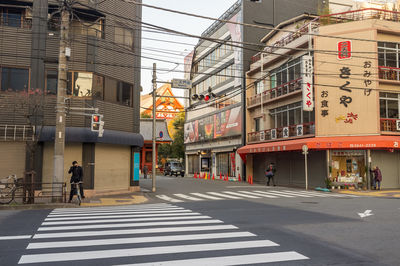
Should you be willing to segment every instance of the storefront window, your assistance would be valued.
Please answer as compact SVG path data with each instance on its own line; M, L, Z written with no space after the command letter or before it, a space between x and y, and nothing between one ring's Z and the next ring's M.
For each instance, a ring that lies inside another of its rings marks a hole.
M232 153L218 153L217 156L217 175L223 174L221 175L225 176L226 175L231 176L235 176L235 169L236 165L235 158L235 153L231 152Z
M199 156L195 155L188 155L188 174L200 173L199 172Z
M1 90L4 91L26 91L29 85L29 70L27 69L9 68L0 68L1 72L0 71L1 75L0 77L1 81Z
M341 150L339 151L332 151L331 164L330 166L331 170L331 177L332 181L342 183L361 183L366 176L365 163L365 151L355 150Z

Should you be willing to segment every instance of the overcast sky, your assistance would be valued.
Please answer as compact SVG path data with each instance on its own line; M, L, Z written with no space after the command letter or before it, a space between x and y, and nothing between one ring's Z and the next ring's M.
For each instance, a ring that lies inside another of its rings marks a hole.
M183 71L183 62L184 56L190 52L199 39L185 37L181 37L169 34L151 33L148 28L143 28L142 35L142 56L165 60L169 62L162 62L151 59L142 58L142 71L141 82L143 89L142 94L149 93L152 88L151 80L152 78L152 66L154 62L157 63L157 81L167 81L173 78L183 78L183 72L167 72L171 70ZM211 25L213 21L196 18L143 7L143 22L149 23L179 31L196 35L199 35ZM213 17L218 18L233 4L238 0L143 0L143 3L151 5ZM169 41L187 43L187 45L172 43L168 43ZM182 90L176 90L176 94L182 95ZM158 87L163 84L159 83Z

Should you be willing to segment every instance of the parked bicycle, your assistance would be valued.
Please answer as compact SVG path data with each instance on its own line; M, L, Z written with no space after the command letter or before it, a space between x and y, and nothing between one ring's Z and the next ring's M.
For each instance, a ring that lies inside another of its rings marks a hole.
M16 192L18 188L22 187L22 182L23 178L19 178L14 174L15 175L10 175L6 178L0 180L0 204L8 204L10 203L14 200L15 196L15 192Z

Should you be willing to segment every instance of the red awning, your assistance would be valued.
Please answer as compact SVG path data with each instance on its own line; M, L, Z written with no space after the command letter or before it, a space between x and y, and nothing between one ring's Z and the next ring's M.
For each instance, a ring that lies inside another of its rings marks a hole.
M400 136L378 136L355 136L333 137L321 137L307 138L291 140L271 142L248 145L242 147L238 149L239 155L243 158L248 154L289 151L301 151L304 144L307 145L309 150L319 150L342 149L399 149L400 141Z

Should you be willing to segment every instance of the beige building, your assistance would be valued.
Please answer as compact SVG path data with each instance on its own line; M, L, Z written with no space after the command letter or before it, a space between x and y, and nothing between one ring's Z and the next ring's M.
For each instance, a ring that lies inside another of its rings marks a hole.
M247 175L253 175L255 181L263 181L265 168L271 162L275 163L277 170L276 177L280 185L305 186L305 165L302 147L307 145L308 151L309 186L324 186L327 178L335 185L354 185L370 187L370 169L378 165L383 175L382 188L400 188L400 153L399 149L400 137L400 41L399 12L369 8L314 18L298 17L281 24L278 31L272 32L262 40L267 47L262 54L256 55L247 76L249 86L247 93L247 137L248 145L239 149L239 153L247 163ZM312 39L308 33L315 34Z

